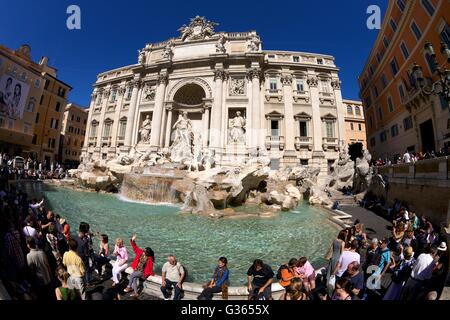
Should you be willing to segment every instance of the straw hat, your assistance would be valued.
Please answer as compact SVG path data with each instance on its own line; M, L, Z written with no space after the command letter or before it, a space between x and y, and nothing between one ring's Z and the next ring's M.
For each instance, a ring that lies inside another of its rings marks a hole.
M62 225L67 221L63 218L59 218L61 219L59 221L61 225Z

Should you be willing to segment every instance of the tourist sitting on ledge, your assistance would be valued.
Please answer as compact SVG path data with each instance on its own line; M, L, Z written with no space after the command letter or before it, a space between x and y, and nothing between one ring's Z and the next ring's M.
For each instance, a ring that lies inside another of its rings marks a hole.
M112 287L116 286L120 281L121 277L121 273L127 269L128 265L128 252L126 247L124 246L123 241L121 238L117 238L115 244L113 255L116 256L116 260L113 267L112 272L112 276L113 282Z
M249 300L267 300L271 299L271 286L273 281L274 273L272 269L269 265L263 263L263 261L259 259L255 259L252 265L249 269L247 273L248 279L248 284Z
M145 250L138 247L135 242L137 236L134 234L130 241L134 252L135 252L136 256L132 263L131 267L133 271L129 277L129 284L124 290L125 294L126 293L133 291L135 292L130 296L134 298L139 298L138 285L138 280L142 277L146 279L150 276L154 276L153 266L155 259L153 250L149 247L146 247Z
M106 234L102 234L100 240L100 246L98 254L96 256L95 263L97 271L99 276L102 276L102 272L103 266L107 264L110 260L109 255L109 250L108 237Z
M280 285L287 290L294 278L300 278L300 276L295 273L294 268L296 268L298 261L296 258L291 258L293 259L290 259L288 264L281 265L277 273L277 277L280 281L279 282Z
M297 262L296 268L294 269L296 274L299 275L301 280L302 280L304 289L308 292L310 292L316 288L316 276L315 271L313 267L306 257L301 257Z
M212 300L213 294L222 292L222 298L227 298L229 275L229 271L227 267L227 258L221 257L218 262L218 265L215 270L212 278L205 287L201 294L196 298L199 300Z
M174 292L175 291L173 300L180 300L181 298L182 283L185 277L185 272L184 268L176 259L175 255L169 255L167 261L162 268L162 281L161 290L164 296L164 300L169 300L170 295L168 291L174 288Z

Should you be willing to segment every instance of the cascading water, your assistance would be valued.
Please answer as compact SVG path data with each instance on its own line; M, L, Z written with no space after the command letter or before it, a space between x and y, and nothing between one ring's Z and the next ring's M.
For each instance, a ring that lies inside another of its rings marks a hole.
M125 174L120 191L120 195L125 198L136 201L140 201L153 204L170 203L175 204L179 202L176 192L172 187L173 183L178 179L172 175L154 174Z

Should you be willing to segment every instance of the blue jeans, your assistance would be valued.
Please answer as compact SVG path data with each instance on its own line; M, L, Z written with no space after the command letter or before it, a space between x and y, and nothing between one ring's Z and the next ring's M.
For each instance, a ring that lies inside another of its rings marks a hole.
M139 271L134 271L129 277L129 282L128 287L133 289L134 291L134 293L138 294L138 283L139 279L143 276L143 272Z
M171 290L172 288L173 287L175 291L173 300L180 300L181 287L180 289L177 285L177 282L169 281L171 280L166 279L165 282L166 282L166 286L161 286L161 290L163 294L165 299L171 298L170 297L170 293L169 295L168 290Z

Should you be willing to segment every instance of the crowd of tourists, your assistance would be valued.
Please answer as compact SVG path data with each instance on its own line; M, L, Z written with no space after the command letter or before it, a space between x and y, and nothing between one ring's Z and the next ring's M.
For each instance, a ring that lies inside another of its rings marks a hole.
M412 152L408 150L402 155L395 156L391 158L379 158L372 163L376 166L390 166L396 164L402 164L415 163L419 161L438 158L448 156L450 155L450 147L442 148L437 151L416 152Z
M34 180L57 179L62 179L68 175L66 168L57 162L55 163L39 162L30 158L12 157L5 153L0 153L0 175L11 180Z
M0 279L2 285L12 299L69 300L140 298L142 280L154 275L155 254L151 247L140 248L137 243L137 235L132 235L128 240L115 239L113 249L106 234L91 231L88 223L83 222L76 226L70 226L68 221L58 213L47 209L45 199L28 199L27 194L17 189L5 179L0 179ZM247 271L249 300L272 300L272 285L275 280L286 290L281 296L281 300L368 300L372 299L401 300L435 299L444 282L448 268L448 252L446 243L432 224L423 215L419 216L404 203L397 201L389 211L392 222L392 237L380 239L371 238L364 232L364 226L357 220L352 227L341 230L331 245L325 257L328 262L327 267L318 274L307 257L293 258L276 269L256 258ZM183 295L183 283L187 276L187 269L171 254L162 267L162 278L161 291L165 299L181 299ZM216 293L227 299L231 275L226 257L220 257L210 279L199 296L198 300L211 300ZM98 284L111 280L111 285L98 291ZM129 275L124 271L130 267Z

